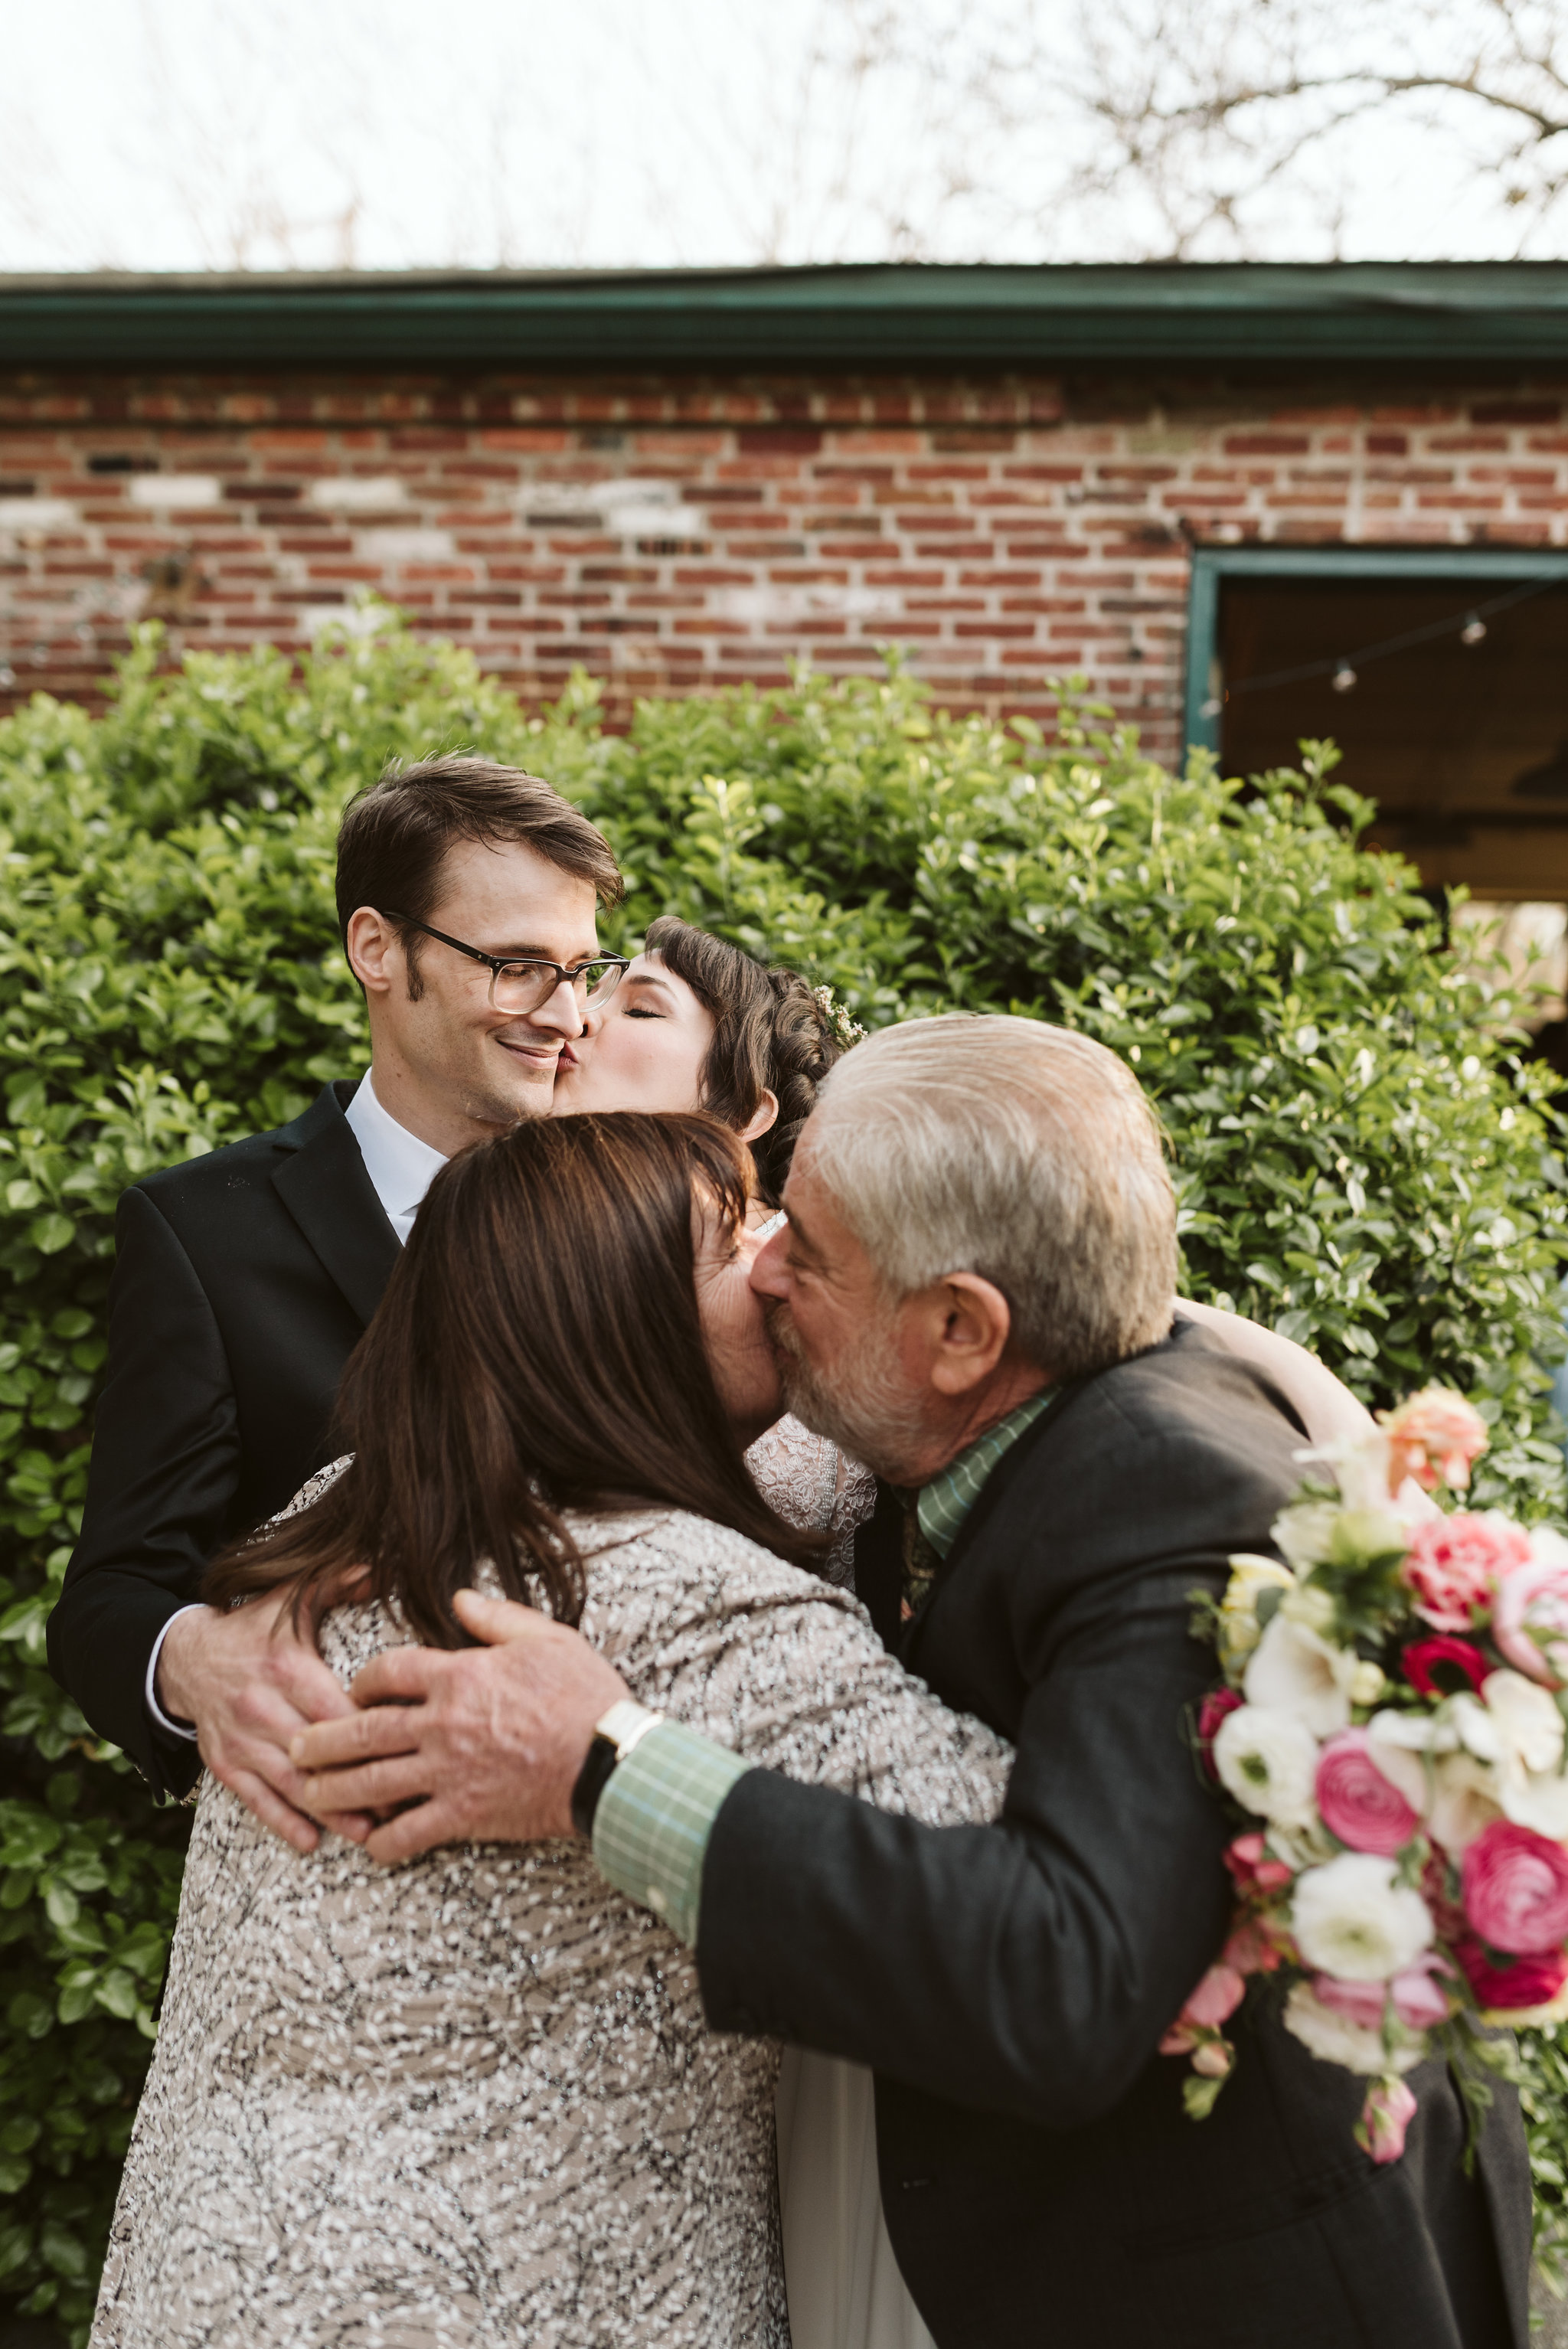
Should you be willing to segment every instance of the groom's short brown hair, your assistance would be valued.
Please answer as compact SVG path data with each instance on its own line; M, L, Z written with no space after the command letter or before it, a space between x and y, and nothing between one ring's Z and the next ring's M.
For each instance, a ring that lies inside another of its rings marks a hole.
M395 762L349 803L340 824L337 846L336 903L341 936L360 906L425 921L438 899L442 870L448 851L459 841L521 843L562 871L591 883L602 903L619 904L624 886L610 846L599 831L549 782L519 770L469 754L449 754L407 766ZM405 936L406 952L418 939Z

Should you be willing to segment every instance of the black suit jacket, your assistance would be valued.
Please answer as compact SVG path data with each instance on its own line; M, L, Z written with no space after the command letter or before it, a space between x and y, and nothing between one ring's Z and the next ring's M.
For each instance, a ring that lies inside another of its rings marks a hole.
M1157 2041L1222 1944L1229 1912L1222 1811L1184 1747L1183 1715L1214 1676L1213 1654L1189 1636L1190 1591L1222 1588L1232 1551L1268 1551L1271 1521L1299 1479L1300 1429L1258 1374L1185 1323L1164 1344L1071 1392L1007 1454L985 1486L908 1640L907 1661L949 1704L978 1713L1017 1744L1001 1826L937 1830L762 1771L738 1780L717 1818L704 1868L697 1964L711 2023L777 2034L875 2067L882 2185L893 2249L943 2349L1494 2349L1524 2337L1531 2188L1513 2093L1499 2092L1477 2180L1462 2176L1462 2116L1441 2064L1415 2075L1421 2107L1401 2162L1377 2168L1352 2142L1361 2084L1314 2058L1274 2021L1239 2030L1240 2064L1211 2117L1195 2125L1181 2108L1185 2060L1158 2057ZM862 1580L877 1582L874 1522Z
M375 1310L400 1250L343 1112L356 1091L352 1082L328 1085L309 1110L290 1124L146 1178L119 1200L106 1383L98 1402L82 1532L48 1628L49 1665L97 1731L124 1748L158 1791L186 1792L199 1772L195 1748L155 1736L143 1702L147 1663L162 1624L196 1596L204 1565L228 1539L274 1513L327 1457L330 1413L346 1361Z

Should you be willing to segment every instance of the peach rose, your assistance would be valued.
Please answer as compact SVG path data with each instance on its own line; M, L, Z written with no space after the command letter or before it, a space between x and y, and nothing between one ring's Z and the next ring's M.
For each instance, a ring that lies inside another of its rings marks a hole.
M1485 1420L1464 1398L1450 1391L1432 1387L1418 1392L1391 1413L1377 1414L1389 1444L1389 1490L1397 1495L1408 1475L1428 1492L1441 1483L1457 1491L1468 1488L1471 1463L1487 1448L1489 1439Z

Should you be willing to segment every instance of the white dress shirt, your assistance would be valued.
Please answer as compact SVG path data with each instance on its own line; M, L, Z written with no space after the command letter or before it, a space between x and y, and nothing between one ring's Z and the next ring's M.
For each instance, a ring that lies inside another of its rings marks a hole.
M374 1189L400 1244L407 1242L419 1207L436 1174L447 1163L446 1157L404 1127L380 1103L368 1071L360 1082L344 1115L360 1150ZM150 1657L145 1683L146 1706L157 1730L194 1741L194 1729L166 1715L156 1696L156 1673L163 1642L173 1623L193 1608L187 1606L170 1618L160 1632Z
M397 1121L378 1101L370 1072L361 1081L344 1115L358 1144L373 1186L400 1243L407 1243L418 1211L435 1176L447 1163L447 1158Z

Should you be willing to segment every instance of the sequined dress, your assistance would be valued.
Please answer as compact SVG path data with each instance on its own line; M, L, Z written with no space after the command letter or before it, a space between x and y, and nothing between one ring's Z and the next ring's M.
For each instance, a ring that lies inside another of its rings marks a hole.
M707 2033L692 1956L663 1926L607 1887L580 1844L450 1847L387 1873L335 1837L305 1857L283 1845L209 1776L202 1781L157 2049L129 2155L91 2339L93 2349L593 2349L636 2343L669 2349L788 2349L775 2177L776 2044ZM984 1724L949 1713L888 1656L848 1592L789 1567L736 1534L677 1512L578 1519L588 1571L583 1631L622 1671L634 1693L758 1762L939 1824L995 1816L1011 1755ZM345 1680L406 1632L383 1609L340 1609L323 1624L323 1654Z

